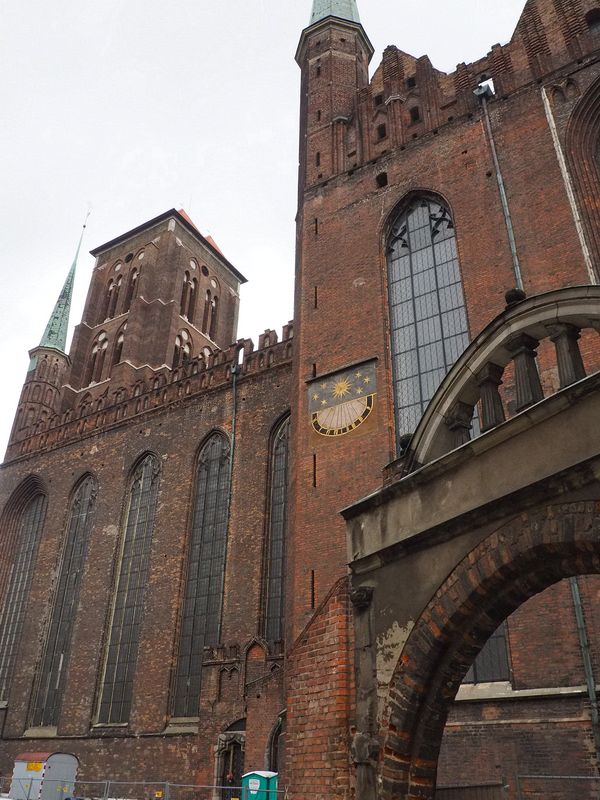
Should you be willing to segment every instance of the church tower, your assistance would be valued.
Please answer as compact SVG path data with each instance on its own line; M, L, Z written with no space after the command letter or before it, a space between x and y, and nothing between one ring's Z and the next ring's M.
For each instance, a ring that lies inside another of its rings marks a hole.
M57 300L39 345L29 352L30 362L9 442L10 445L23 440L32 434L38 424L42 425L61 410L61 389L65 381L71 363L66 351L68 327L77 262L86 225L84 224L74 259L61 292Z
M361 24L356 0L314 0L309 27L303 31L295 58L302 69L300 127L300 162L299 191L327 179L344 169L348 154L347 129L355 115L358 91L368 85L368 66L373 54L373 48Z
M358 243L363 235L358 216L342 218L338 212L339 190L355 162L360 144L356 135L360 96L369 86L368 66L374 50L361 23L355 0L314 0L309 27L303 31L296 56L301 72L299 209L297 219L294 392L292 417L295 421L290 518L294 521L289 556L288 578L291 627L287 633L292 642L329 592L333 581L345 574L347 559L343 523L338 511L361 493L379 486L382 469L391 458L385 376L386 352L381 322L382 296L380 264L360 260Z

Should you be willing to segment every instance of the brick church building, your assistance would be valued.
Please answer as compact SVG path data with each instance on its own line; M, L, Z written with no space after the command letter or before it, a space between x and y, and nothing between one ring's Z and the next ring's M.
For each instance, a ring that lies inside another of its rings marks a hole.
M465 394L444 418L456 450L528 416L550 396L593 376L600 366L599 323L593 313L600 270L600 8L596 0L527 0L511 41L449 74L391 45L369 78L373 49L354 0L314 0L310 25L302 32L296 56L301 72L299 197L294 321L253 341L236 338L241 273L183 211L171 210L92 250L96 262L81 322L65 352L75 261L27 373L0 478L0 772L9 774L18 753L49 751L75 754L83 781L162 781L218 787L236 785L249 769L278 770L291 798L372 798L379 789L358 784L361 686L354 673L364 654L355 620L363 600L350 590L348 564L359 558L340 511L420 468L420 424L462 352L499 318L509 326L521 303L533 313L556 297L554 316L508 338L476 375L478 398ZM600 580L584 573L546 588L505 619L464 668L435 761L438 785L504 783L514 798L519 775L600 775L600 736L595 684L600 683ZM369 734L375 742L385 721L391 677L412 629L391 619L375 643L377 694ZM401 590L417 595L429 567L421 561ZM380 763L386 750L373 745L366 761ZM586 313L572 310L582 297L589 300ZM560 796L586 796L578 785ZM232 796L217 788L211 798Z

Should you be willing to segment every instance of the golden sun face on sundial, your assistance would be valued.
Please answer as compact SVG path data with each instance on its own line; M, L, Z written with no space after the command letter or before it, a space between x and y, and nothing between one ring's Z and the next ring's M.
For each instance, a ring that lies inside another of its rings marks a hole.
M313 429L320 435L330 437L345 435L355 430L369 417L373 409L376 390L376 362L373 361L359 367L354 367L328 377L323 377L311 383L309 387L309 410Z

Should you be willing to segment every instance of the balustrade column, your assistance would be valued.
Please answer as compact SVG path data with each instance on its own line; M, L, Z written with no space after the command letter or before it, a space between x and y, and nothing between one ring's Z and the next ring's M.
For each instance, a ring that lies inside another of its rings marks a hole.
M515 368L516 400L516 410L521 411L539 401L544 397L537 367L536 357L539 341L527 334L518 334L506 343L506 348L512 355Z
M456 448L470 441L474 407L459 400L453 407L450 413L446 419L446 423L449 429L453 434L453 446Z
M489 362L476 376L477 383L480 389L481 411L481 429L482 433L495 427L505 421L505 416L504 409L498 388L502 383L502 377L504 368L494 363Z
M555 344L560 385L562 389L585 377L586 373L578 343L580 336L580 331L576 326L564 323L548 326L551 341Z

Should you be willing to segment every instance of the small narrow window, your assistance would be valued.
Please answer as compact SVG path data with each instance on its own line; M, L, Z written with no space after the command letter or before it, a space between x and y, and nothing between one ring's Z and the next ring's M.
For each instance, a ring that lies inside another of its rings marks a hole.
M183 330L178 333L175 342L172 364L172 368L176 369L180 366L185 366L190 361L192 348L190 336L187 330Z
M388 176L386 172L381 172L383 173L379 173L376 177L376 181L378 188L383 188L387 186L388 184Z
M138 276L139 276L139 272L137 268L133 268L131 272L128 281L127 292L124 305L123 312L125 313L129 311L133 300L136 295Z
M315 236L318 236L319 232L319 222L318 218L314 218L314 230Z
M415 123L419 122L421 118L419 106L413 106L410 110L410 117L411 123Z
M319 64L317 64L316 71L316 76L319 77L321 76L321 65Z
M113 353L112 367L121 362L124 342L124 338L126 329L126 325L125 324L118 334Z
M180 314L185 317L187 317L188 301L188 296L190 285L190 273L186 271L184 277L180 302Z
M377 131L378 139L381 140L387 137L387 129L385 124L381 124L377 127Z
M407 80L406 82L407 88L411 89L416 87L416 77L414 76L410 76Z
M375 96L374 100L374 104L375 106L379 106L383 105L384 99L383 94L379 94Z
M190 281L187 317L189 322L193 324L195 316L197 294L198 282L196 278L195 278Z
M209 333L209 337L214 341L216 336L218 320L219 298L215 296L212 301L210 326Z
M321 154L322 153L318 152L316 154L316 165L318 168L321 164Z
M321 110L318 110L317 113L317 121L321 121L322 114Z
M88 363L88 369L84 385L88 385L93 382L96 383L101 382L103 373L104 363L108 346L108 338L106 332L101 332L94 341Z
M112 284L107 317L111 320L116 314L120 289L122 284L122 276L119 276Z
M210 290L207 290L205 297L205 301L203 317L202 328L202 332L206 334L208 333L209 323L210 317L210 313L212 305L211 300L212 298Z

